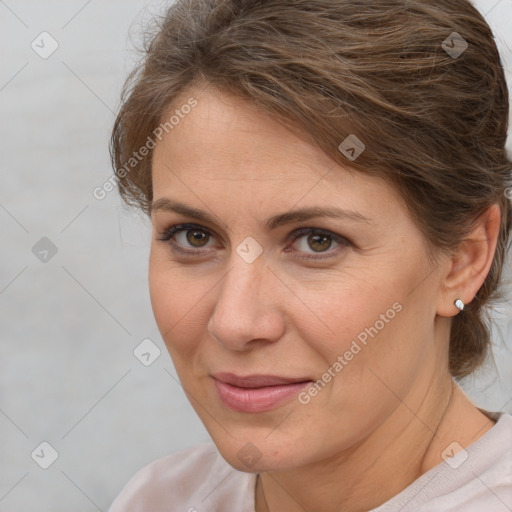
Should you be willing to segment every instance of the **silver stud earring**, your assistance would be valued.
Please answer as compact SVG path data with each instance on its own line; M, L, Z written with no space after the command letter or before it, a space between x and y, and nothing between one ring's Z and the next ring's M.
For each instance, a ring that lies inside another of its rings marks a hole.
M454 305L461 311L463 310L465 305L461 299L457 299L456 301L455 299Z

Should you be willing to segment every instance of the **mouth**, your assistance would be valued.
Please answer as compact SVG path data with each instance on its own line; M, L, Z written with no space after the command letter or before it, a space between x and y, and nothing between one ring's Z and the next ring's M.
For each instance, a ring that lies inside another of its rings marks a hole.
M230 373L218 373L212 375L219 396L224 405L234 411L252 413L268 411L281 405L295 396L306 386L314 381L307 377L294 378L271 375L252 375L243 377Z

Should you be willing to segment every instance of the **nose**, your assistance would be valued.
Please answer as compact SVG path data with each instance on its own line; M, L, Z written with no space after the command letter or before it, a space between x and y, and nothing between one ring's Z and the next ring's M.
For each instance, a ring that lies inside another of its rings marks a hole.
M230 269L218 285L216 303L208 324L209 334L219 343L230 350L243 351L252 349L258 341L275 342L284 335L285 324L281 308L284 303L280 299L282 295L284 286L274 274L266 265L262 256L250 264L234 253L233 263Z

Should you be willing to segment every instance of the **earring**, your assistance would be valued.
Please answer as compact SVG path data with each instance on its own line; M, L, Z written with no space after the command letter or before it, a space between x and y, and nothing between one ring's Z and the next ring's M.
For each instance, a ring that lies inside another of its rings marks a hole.
M454 305L461 311L463 310L465 305L461 299L457 299L456 301L455 299Z

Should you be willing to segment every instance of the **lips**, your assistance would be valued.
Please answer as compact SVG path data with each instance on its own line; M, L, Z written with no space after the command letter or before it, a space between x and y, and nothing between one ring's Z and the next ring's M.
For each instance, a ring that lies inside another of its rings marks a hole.
M290 384L302 382L309 382L312 380L307 377L297 378L292 378L269 375L252 375L244 377L238 376L232 373L218 373L212 375L215 379L234 386L245 388L258 388Z
M267 411L275 408L294 397L306 386L313 381L307 378L293 378L270 375L252 375L243 377L230 373L217 373L212 376L219 396L223 404L230 409L239 412L254 413Z

